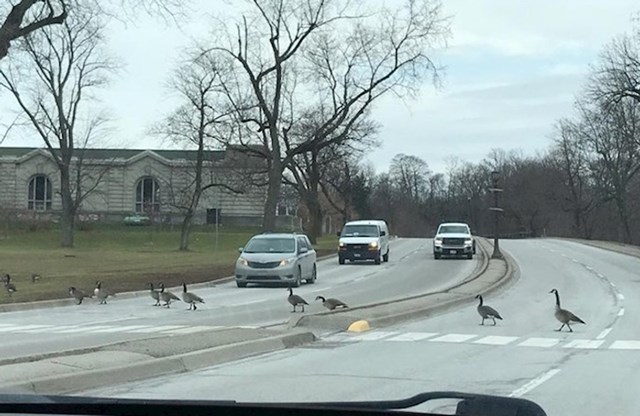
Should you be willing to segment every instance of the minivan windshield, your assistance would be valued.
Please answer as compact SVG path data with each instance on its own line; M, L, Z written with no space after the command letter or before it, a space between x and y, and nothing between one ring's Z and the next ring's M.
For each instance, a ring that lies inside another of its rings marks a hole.
M468 230L466 226L460 225L444 225L439 228L438 233L439 234L468 234Z
M295 252L295 242L293 238L288 238L254 238L249 241L243 251L245 253L290 253Z
M378 226L374 225L348 225L343 228L341 235L343 237L379 237L379 230Z

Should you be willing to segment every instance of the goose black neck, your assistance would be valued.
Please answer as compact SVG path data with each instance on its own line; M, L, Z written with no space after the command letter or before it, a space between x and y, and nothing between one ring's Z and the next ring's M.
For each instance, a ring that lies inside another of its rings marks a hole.
M560 306L560 300L558 291L556 291L554 292L556 299L556 304L559 308Z
M186 283L183 283L183 290L186 294L187 290L187 287Z
M289 294L292 295L293 295L293 291L291 287L289 287Z
M321 300L323 302L327 301L326 300L326 298L322 296L317 296L317 298Z
M480 294L478 297L479 301L479 306L482 306L483 304L483 298Z

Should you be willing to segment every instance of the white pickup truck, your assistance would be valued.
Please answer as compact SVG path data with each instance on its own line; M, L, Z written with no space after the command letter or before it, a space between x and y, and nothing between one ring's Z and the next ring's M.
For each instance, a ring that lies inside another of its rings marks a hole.
M442 223L439 226L433 241L433 254L435 259L439 259L443 256L464 256L468 259L472 259L476 251L476 245L469 226L464 223Z

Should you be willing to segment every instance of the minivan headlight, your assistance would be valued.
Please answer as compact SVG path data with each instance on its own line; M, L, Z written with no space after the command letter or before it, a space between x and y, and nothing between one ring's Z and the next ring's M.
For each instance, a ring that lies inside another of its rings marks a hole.
M378 246L378 242L376 241L369 243L369 247L372 248L377 248Z
M242 264L244 266L248 266L248 262L245 258L241 257L238 259L238 263Z
M292 258L288 259L284 259L280 261L279 266L279 267L283 267L288 265L294 262L295 260L295 258Z
M434 242L436 245L441 245L443 242L442 238L436 238L435 237Z

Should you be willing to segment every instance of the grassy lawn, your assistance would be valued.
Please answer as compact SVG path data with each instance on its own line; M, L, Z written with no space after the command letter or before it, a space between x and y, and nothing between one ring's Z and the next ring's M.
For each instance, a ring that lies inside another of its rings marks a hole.
M257 233L258 229L219 229L217 240L215 229L202 227L192 233L190 252L181 252L176 249L179 241L179 228L169 229L138 227L112 226L76 232L76 249L62 249L59 245L59 231L55 229L40 231L25 231L0 234L0 274L9 273L18 290L10 298L1 286L0 303L19 302L69 297L68 286L74 286L91 292L97 280L102 280L105 287L117 292L144 289L147 282L163 282L168 286L179 285L182 281L193 283L208 281L232 275L238 248L244 245L251 236ZM336 236L326 236L321 238L316 247L319 256L335 252ZM31 283L31 273L39 273L42 277L38 283Z

